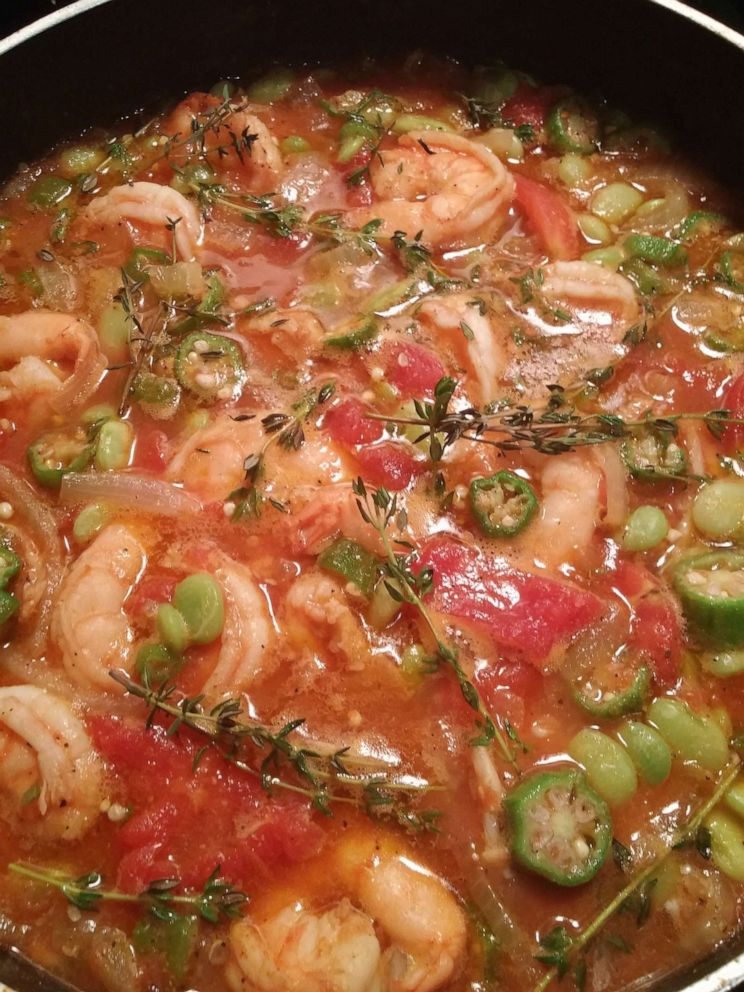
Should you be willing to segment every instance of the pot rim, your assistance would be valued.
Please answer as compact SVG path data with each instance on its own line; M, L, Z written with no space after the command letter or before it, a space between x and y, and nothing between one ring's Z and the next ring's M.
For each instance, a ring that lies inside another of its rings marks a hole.
M66 21L97 7L115 0L77 0L67 6L43 16L0 40L0 56L42 33ZM681 0L646 0L694 23L744 52L744 34L709 15L693 8Z

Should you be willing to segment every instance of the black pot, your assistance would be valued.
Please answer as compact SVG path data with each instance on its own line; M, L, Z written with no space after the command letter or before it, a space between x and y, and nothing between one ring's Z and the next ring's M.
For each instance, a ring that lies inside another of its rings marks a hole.
M250 78L273 63L351 63L366 55L393 57L420 49L477 64L499 58L548 82L567 82L584 92L602 94L637 119L668 124L681 150L721 181L739 185L744 174L744 37L675 0L399 0L80 0L0 42L0 179L12 174L20 161L34 161L63 139L76 136L92 125L108 126L122 118L159 110L189 90L209 89L216 80L233 77ZM663 983L663 992L727 992L744 980L744 934L694 968ZM25 969L9 974L0 953L0 976L22 988L42 992L60 988L46 977L29 978Z

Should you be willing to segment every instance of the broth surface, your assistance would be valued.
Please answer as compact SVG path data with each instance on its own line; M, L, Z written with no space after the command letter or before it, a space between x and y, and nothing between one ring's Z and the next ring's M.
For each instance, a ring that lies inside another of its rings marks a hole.
M689 167L663 133L612 108L502 67L472 70L413 57L403 68L279 71L246 87L229 82L189 96L139 130L87 135L12 177L0 201L0 936L85 992L188 989L257 992L541 992L562 982L608 992L685 967L735 935L741 925L744 872L744 778L737 777L744 711L744 375L744 247L738 199Z

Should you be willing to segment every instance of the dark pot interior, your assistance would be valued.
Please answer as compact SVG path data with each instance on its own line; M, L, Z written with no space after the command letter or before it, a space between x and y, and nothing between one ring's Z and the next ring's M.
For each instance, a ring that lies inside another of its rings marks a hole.
M211 0L208 4L177 0L111 0L30 39L0 56L0 110L4 139L0 144L0 177L9 175L20 160L33 160L63 138L75 135L91 124L105 125L141 110L150 110L190 89L207 88L219 79L234 76L249 78L274 61L300 63L352 61L366 54L393 58L417 48L478 63L500 58L547 81L568 82L585 91L600 92L641 119L669 123L687 150L724 181L736 179L744 165L744 38L739 46L650 0L531 0L516 5L498 0L287 0Z
M250 78L272 63L351 63L367 54L391 59L418 49L482 64L499 58L546 81L567 82L588 93L600 92L638 119L669 124L686 154L724 182L738 183L744 171L744 38L708 30L695 21L652 0L527 0L517 4L492 0L238 0L112 0L65 21L0 54L0 177L8 177L20 161L33 161L60 140L74 136L91 125L109 125L121 118L157 108L188 90L208 88L217 80L229 77ZM744 937L687 973L665 983L665 991L679 990L744 949ZM711 975L705 992L733 987Z

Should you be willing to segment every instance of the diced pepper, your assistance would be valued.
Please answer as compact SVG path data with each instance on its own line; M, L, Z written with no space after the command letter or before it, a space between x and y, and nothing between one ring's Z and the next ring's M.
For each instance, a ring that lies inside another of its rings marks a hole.
M21 568L22 563L20 558L15 554L11 548L4 544L0 544L0 589L5 589L10 581L17 575Z
M134 282L142 282L148 280L147 267L154 264L161 265L170 263L170 256L162 250L137 245L132 251L123 268L127 276Z
M323 568L339 575L348 582L353 583L368 600L373 592L378 573L377 561L373 555L355 541L345 538L340 538L318 557L318 564Z
M584 777L576 769L536 773L505 797L504 804L508 819L512 854L522 866L561 886L577 886L590 881L597 873L607 857L612 836L612 824L609 810L603 799L588 786Z
M377 322L373 319L366 319L349 330L341 334L331 336L325 339L325 344L334 347L347 350L355 350L372 341L378 334Z
M687 260L687 251L679 242L657 236L641 234L631 234L623 241L623 247L629 258L633 258L667 267L673 267L684 265Z
M501 471L492 476L473 480L470 485L470 502L473 513L482 531L490 537L508 537L516 535L524 529L533 517L538 507L537 497L530 484L510 471Z
M721 550L687 559L678 565L674 575L674 587L679 596L683 610L693 632L704 640L719 648L735 648L744 645L744 553L730 550Z

